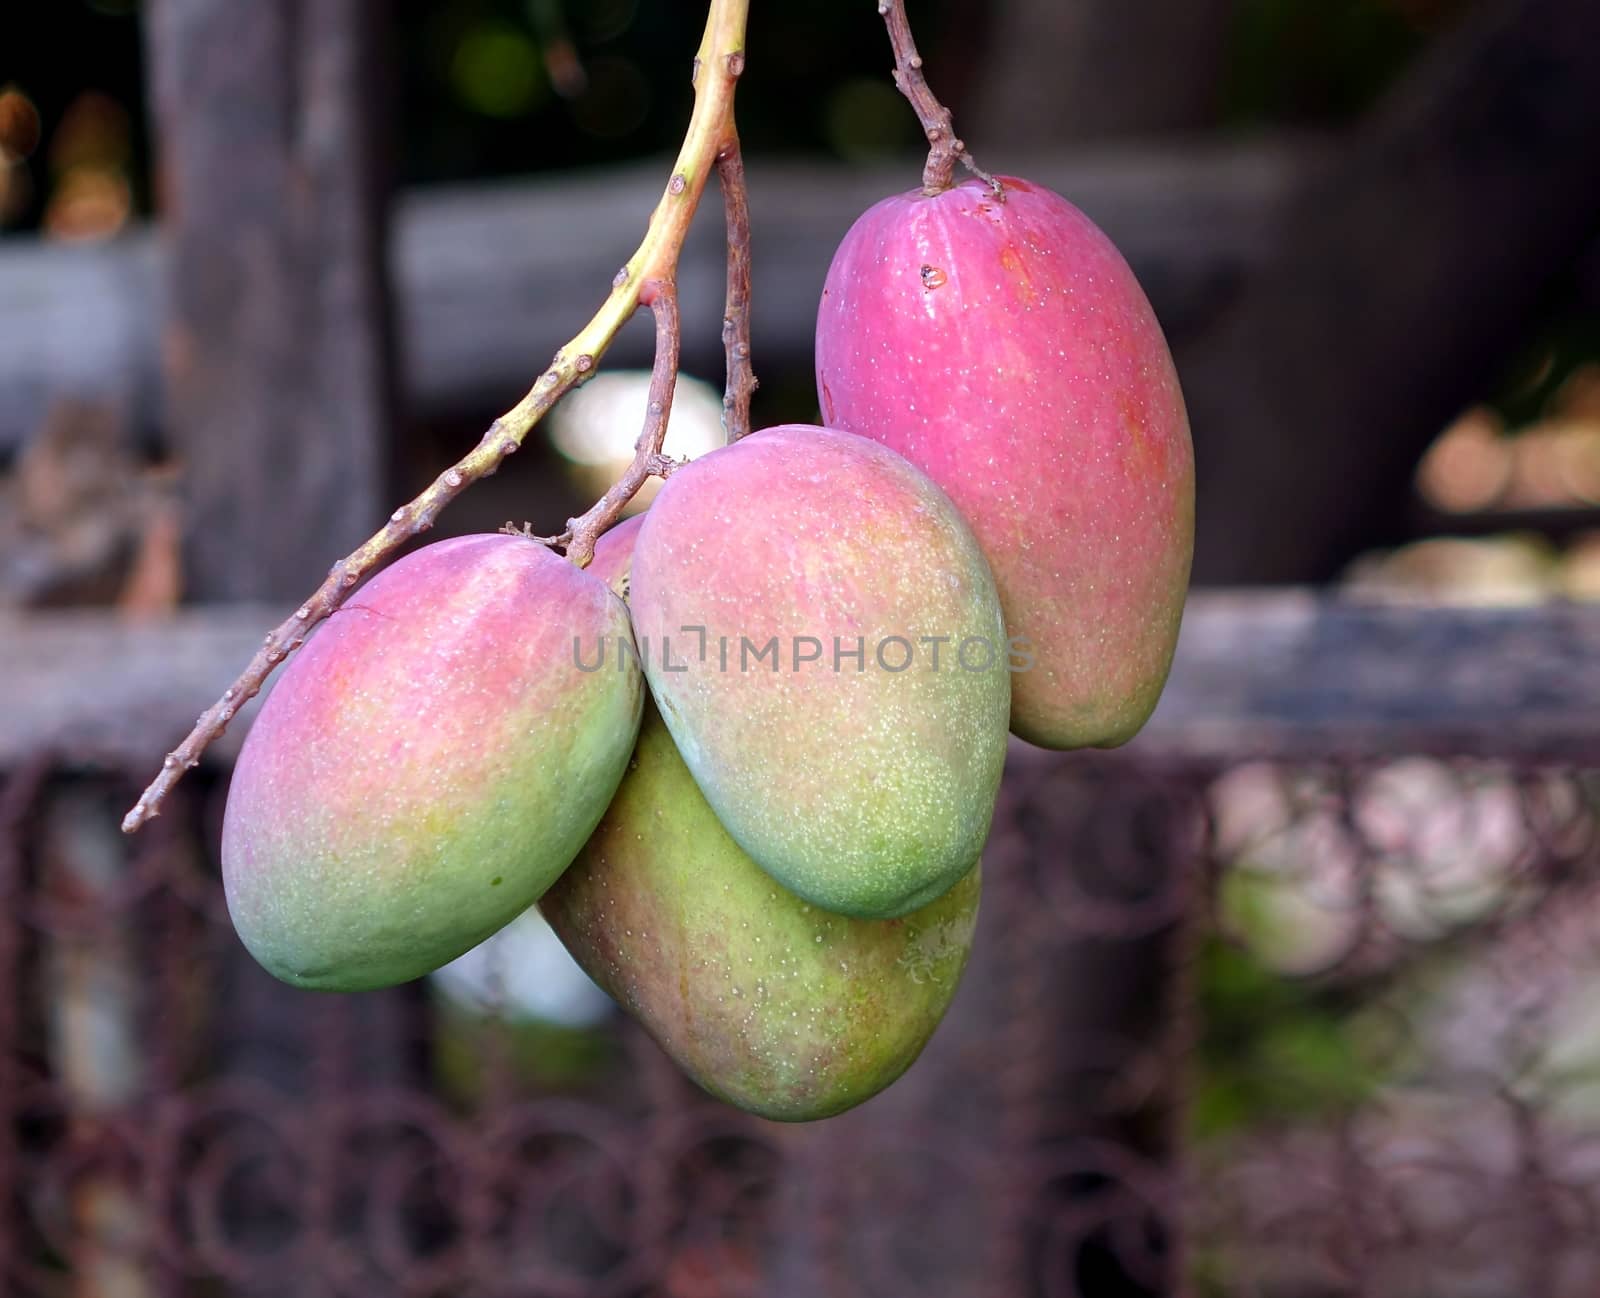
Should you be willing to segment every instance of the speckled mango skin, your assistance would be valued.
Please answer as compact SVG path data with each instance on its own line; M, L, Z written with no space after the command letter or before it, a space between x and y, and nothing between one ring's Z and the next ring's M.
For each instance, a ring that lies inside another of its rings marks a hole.
M813 904L841 914L878 919L906 915L945 892L972 867L987 836L1005 755L1010 678L998 598L982 551L946 496L906 459L868 439L807 425L765 429L676 470L643 519L632 561L630 608L652 694L696 783L733 839L774 879ZM970 671L955 662L956 647L967 639L988 646L988 656L969 652ZM753 656L776 637L778 671ZM843 651L863 644L863 666L834 652L836 636ZM937 669L925 638L947 637ZM794 663L812 651L804 636L817 640L821 661Z
M633 760L610 808L578 858L543 897L539 908L585 970L639 1021L685 1071L708 1092L747 1111L780 1121L805 1121L834 1115L877 1094L908 1069L938 1025L952 998L970 950L980 896L980 868L975 866L947 893L905 919L865 921L821 911L775 883L730 838L700 793L655 708L648 706ZM603 537L591 568L620 590L638 519Z
M230 789L223 828L222 869L229 912L244 944L264 967L284 981L309 989L351 991L391 985L424 975L477 944L531 905L571 861L601 816L624 773L640 720L644 690L636 664L584 673L575 664L574 637L584 648L630 635L625 607L605 584L525 537L478 535L433 544L395 563L354 595L291 661L244 743Z
M1165 684L1178 632L1193 550L1194 472L1190 431L1178 379L1160 327L1130 268L1105 235L1063 197L1018 179L1003 177L1004 204L976 179L930 198L919 191L885 199L867 211L845 236L828 273L817 320L816 371L823 423L878 439L919 465L950 494L977 535L994 572L1010 632L1029 641L1035 666L1013 678L1012 730L1044 747L1116 746L1134 736L1152 711Z

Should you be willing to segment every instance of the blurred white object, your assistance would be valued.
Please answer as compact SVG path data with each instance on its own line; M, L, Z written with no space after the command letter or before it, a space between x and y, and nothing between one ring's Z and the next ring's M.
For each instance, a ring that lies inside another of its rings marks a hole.
M472 1013L495 1014L510 1020L535 1020L575 1028L597 1025L610 1015L615 1003L588 978L535 908L531 908L499 932L431 975L435 987L454 1005Z
M552 444L573 466L580 487L596 494L609 486L632 460L647 406L650 378L648 370L604 372L565 396L551 412L548 422ZM709 384L679 373L662 453L679 460L695 458L724 444L721 392ZM662 483L652 477L624 510L625 515L639 512L647 506Z

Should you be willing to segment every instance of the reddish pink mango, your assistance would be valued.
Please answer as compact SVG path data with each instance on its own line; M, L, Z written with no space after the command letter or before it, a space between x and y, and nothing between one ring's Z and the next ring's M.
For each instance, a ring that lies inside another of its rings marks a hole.
M817 322L816 369L823 422L882 441L916 463L947 491L974 529L994 572L1010 635L1025 637L1035 661L1013 679L1011 727L1021 738L1049 747L1110 746L1129 740L1153 710L1169 670L1189 575L1193 529L1193 455L1187 418L1171 356L1150 306L1125 261L1101 231L1065 199L1023 181L1003 177L1004 202L975 179L930 198L919 191L886 199L868 210L846 234L828 273Z
M568 865L598 822L623 776L639 725L644 691L637 664L619 649L630 638L626 608L601 581L525 537L480 535L439 542L400 560L356 592L291 661L250 731L234 772L223 828L222 867L228 907L242 942L269 971L288 982L315 989L356 990L401 982L427 973L484 939L533 903ZM604 667L592 669L603 644Z

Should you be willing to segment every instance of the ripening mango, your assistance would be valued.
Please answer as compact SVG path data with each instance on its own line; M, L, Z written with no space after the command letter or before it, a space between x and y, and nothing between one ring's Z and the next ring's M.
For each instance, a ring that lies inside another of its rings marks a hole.
M629 638L626 608L604 583L530 539L480 534L429 545L394 564L353 595L292 659L249 734L235 769L223 825L222 864L228 908L244 945L272 974L301 987L346 991L385 986L424 975L480 942L532 904L567 866L596 825L623 775L641 717L644 688L635 662L602 672L579 667L588 645Z
M975 532L994 573L1009 630L1030 666L1013 677L1012 728L1022 738L1047 747L1113 746L1133 737L1152 711L1166 680L1179 628L1193 549L1194 473L1190 430L1176 373L1162 331L1130 268L1106 236L1065 198L1020 180L1002 177L1003 200L975 178L931 197L919 191L884 199L860 217L842 241L826 278L815 337L818 391L823 423L878 440L916 463L947 491Z
M636 1018L694 1080L717 1097L770 1119L798 1121L827 1117L865 1101L895 1080L916 1058L949 1006L970 949L979 900L980 870L975 866L941 897L902 919L859 920L823 911L779 885L740 849L702 796L658 714L649 704L629 771L599 826L573 864L541 899L540 909L583 968ZM630 522L603 537L590 570L623 591L636 526Z
M1005 755L1010 691L1009 655L994 584L978 544L944 493L904 458L867 438L791 424L761 431L676 469L643 519L632 558L630 609L647 680L668 729L704 797L736 843L779 883L818 907L867 919L907 915L944 893L970 870L986 839Z

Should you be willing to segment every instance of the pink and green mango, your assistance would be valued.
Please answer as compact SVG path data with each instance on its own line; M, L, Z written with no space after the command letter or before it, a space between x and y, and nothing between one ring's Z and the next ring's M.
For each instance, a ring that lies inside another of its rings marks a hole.
M1175 369L1157 320L1129 267L1105 235L1065 199L1023 181L1003 177L1004 202L976 179L931 197L919 191L885 199L860 216L839 247L827 277L818 317L815 364L823 423L876 439L914 461L948 492L973 528L994 572L1010 633L1025 640L1032 667L1013 678L1012 728L1022 739L1051 748L1118 745L1134 735L1154 709L1168 673L1185 597L1193 545L1194 469L1189 427Z
M655 709L649 706L628 773L604 818L578 858L545 895L539 907L583 968L638 1020L698 1085L731 1104L774 1120L801 1121L827 1117L863 1102L893 1082L917 1057L950 1003L970 949L980 894L980 870L975 865L944 895L904 919L858 920L822 911L776 883L730 838L701 794ZM590 569L623 591L635 521L603 537Z
M627 609L603 582L527 538L479 534L433 544L397 562L358 591L291 661L245 740L230 789L223 830L222 865L228 907L243 943L269 972L302 988L350 991L396 984L430 972L486 938L536 901L575 856L605 810L625 771L641 717L644 689L634 661L586 671L597 646L628 643Z
M1010 683L1008 648L993 580L978 545L947 497L920 471L892 450L848 433L793 425L766 429L692 462L672 474L640 526L632 561L630 609L651 692L696 783L732 838L774 879L816 907L874 920L907 915L944 893L968 872L986 840L1005 755Z

